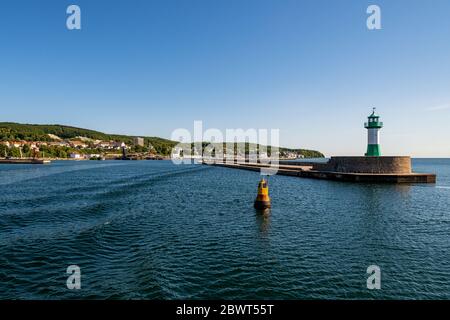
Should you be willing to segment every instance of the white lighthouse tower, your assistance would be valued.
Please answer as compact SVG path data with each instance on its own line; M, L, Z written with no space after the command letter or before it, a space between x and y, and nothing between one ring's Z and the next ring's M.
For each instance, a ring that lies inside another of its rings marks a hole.
M379 140L379 130L383 127L383 123L379 121L379 116L375 112L375 107L372 113L368 118L368 122L365 124L365 128L368 129L368 144L367 151L365 156L370 156L374 157L381 156L381 152Z

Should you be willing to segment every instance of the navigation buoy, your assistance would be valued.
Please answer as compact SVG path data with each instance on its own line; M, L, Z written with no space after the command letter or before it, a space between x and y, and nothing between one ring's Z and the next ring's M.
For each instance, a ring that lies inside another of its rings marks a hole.
M258 185L258 193L256 198L254 204L255 209L262 210L266 209L271 207L271 201L270 201L268 185L267 181L263 178L262 178Z

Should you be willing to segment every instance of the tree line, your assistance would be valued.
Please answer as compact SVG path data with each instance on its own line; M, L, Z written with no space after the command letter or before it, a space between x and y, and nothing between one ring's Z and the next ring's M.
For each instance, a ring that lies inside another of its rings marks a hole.
M107 134L92 130L62 125L46 125L24 124L4 122L0 124L0 141L15 141L17 140L50 142L55 140L48 135L54 135L65 140L83 137L94 140L123 142L129 146L132 146L129 152L142 153L146 153L151 152L159 155L168 156L171 154L172 150L178 143L170 140L157 137L144 137L144 146L133 146L133 136L111 134ZM48 157L67 158L71 152L76 152L90 154L104 153L105 150L94 148L92 143L87 142L89 148L80 150L64 146L40 146L40 152ZM279 148L281 154L289 152L304 156L306 158L321 158L325 156L321 152L313 150L303 149ZM252 153L260 149L259 145L247 143L235 143L233 151L227 151L237 154L242 152L246 154ZM20 150L17 148L7 148L1 145L0 150L0 157L4 157L5 153L9 156L14 157L20 156ZM206 142L202 142L202 152L210 144ZM29 155L30 151L24 148L22 151L23 156ZM268 146L266 152L270 155L272 149ZM194 142L191 146L192 152L200 150L194 150ZM224 148L225 153L227 153L226 149Z

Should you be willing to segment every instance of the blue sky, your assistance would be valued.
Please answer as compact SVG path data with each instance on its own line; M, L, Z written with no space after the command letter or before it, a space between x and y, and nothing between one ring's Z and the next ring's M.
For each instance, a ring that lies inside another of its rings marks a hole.
M328 155L363 155L366 147L366 131L363 124L372 107L376 106L385 124L381 134L382 151L387 155L401 155L450 157L450 0L421 1L227 0L171 0L125 1L45 0L39 1L7 0L0 2L0 120L30 123L57 123L89 128L111 133L168 137L175 128L193 129L193 120L202 120L204 128L280 128L281 146L318 149ZM71 4L80 5L82 12L82 30L70 31L66 28L66 7ZM382 30L369 31L366 26L366 10L369 4L379 4L382 15Z

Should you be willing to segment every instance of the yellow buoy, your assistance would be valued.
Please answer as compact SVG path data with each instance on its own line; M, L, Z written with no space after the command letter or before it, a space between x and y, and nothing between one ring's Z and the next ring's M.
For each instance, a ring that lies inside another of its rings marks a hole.
M261 210L266 209L271 207L271 201L270 201L268 185L267 181L263 178L262 178L258 186L258 193L254 203L254 207L259 210Z

